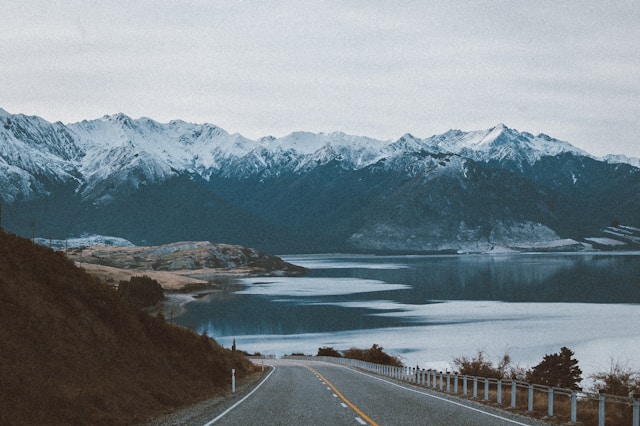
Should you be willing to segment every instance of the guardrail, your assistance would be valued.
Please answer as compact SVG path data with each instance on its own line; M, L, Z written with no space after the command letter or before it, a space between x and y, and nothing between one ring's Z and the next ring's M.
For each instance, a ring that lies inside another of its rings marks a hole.
M454 372L446 372L416 367L399 367L373 363L349 358L288 356L285 358L322 361L347 366L434 390L471 398L488 403L493 403L514 410L525 409L528 414L544 418L584 424L595 424L602 426L611 424L620 425L640 426L640 402L637 398L603 394L592 394L566 389L543 386L510 379L499 379L460 375Z

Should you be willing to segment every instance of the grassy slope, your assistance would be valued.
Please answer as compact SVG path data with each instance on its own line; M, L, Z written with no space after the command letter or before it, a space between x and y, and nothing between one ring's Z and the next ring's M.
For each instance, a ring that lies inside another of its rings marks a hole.
M0 424L130 424L219 392L228 385L231 368L236 368L237 378L252 372L251 364L239 354L234 354L207 338L152 317L121 301L115 292L96 281L61 254L33 244L28 240L0 232L0 375L2 382L0 389Z

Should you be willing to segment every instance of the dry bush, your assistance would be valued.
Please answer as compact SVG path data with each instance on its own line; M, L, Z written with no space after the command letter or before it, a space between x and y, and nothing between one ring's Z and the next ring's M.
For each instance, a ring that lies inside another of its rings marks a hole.
M382 347L374 343L370 349L364 349L352 348L344 352L343 357L346 358L356 359L377 364L388 365L400 367L404 365L398 357L385 353Z
M454 370L456 370L462 375L500 379L510 377L512 372L509 368L511 361L511 357L507 354L503 355L502 359L494 366L493 362L489 359L483 350L478 350L477 355L470 358L465 356L454 359L452 363Z

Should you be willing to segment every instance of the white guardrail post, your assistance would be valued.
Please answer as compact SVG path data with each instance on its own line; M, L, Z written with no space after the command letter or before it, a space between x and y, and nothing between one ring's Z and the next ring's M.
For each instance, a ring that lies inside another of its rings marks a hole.
M640 400L636 399L633 402L633 426L640 426Z
M529 384L528 391L528 411L531 412L533 411L534 399L534 388L533 384Z
M232 393L235 393L236 389L235 369L232 369Z
M489 401L489 380L488 378L484 378L484 399L485 401Z
M459 377L457 373L455 374L454 375L454 394L458 394L458 381Z
M511 408L516 408L516 398L517 386L517 382L514 380L512 380L511 387Z
M599 398L599 426L605 426L605 395L600 393Z
M571 422L573 423L577 423L577 393L576 391L572 391L571 396Z
M548 392L548 417L552 419L554 412L554 391L553 387L549 387Z
M497 381L497 403L500 405L502 405L502 381L503 380L499 379Z
M474 376L473 381L473 398L477 398L478 396L478 377Z

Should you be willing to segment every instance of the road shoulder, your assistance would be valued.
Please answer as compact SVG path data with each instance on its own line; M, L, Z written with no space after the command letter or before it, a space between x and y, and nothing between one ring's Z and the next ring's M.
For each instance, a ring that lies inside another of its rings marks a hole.
M200 424L204 424L224 411L243 398L257 386L266 376L269 372L270 368L265 367L264 371L259 371L241 380L237 381L235 394L229 391L222 395L212 397L188 406L178 409L170 413L159 416L147 422L143 423L143 426L166 426Z

